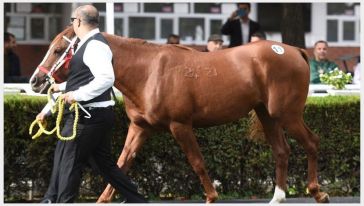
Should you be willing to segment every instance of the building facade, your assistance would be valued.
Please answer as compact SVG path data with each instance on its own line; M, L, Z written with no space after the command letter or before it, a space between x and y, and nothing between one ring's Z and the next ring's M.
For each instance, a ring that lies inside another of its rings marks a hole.
M208 38L211 34L219 34L222 25L236 8L236 3L130 3L94 3L100 12L100 29L104 31L127 37L142 38L155 43L165 44L168 34L180 34L182 44L198 47L205 45ZM69 24L69 18L73 10L82 3L5 3L4 20L4 30L15 34L18 42L18 51L21 57L24 75L30 75L45 53L48 45L53 38ZM303 3L304 10L305 34L306 47L310 50L317 40L327 40L331 47L353 49L353 55L359 54L360 40L360 3ZM282 11L282 3L252 3L250 17L260 23L269 40L281 41L280 26ZM228 44L228 37L224 36L224 45ZM23 59L32 54L34 58Z

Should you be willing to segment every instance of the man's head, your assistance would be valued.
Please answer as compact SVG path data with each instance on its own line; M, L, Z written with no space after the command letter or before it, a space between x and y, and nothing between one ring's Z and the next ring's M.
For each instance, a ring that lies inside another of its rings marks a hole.
M253 42L261 40L265 40L266 38L266 36L264 32L262 31L258 31L254 33L253 33L251 37L251 40L249 41Z
M216 34L214 34L210 36L208 40L207 46L207 50L210 52L222 49L223 40L221 36Z
M321 41L317 41L314 45L314 49L313 51L315 58L315 60L320 61L325 60L327 59L328 47L328 43L326 41L320 40Z
M5 32L4 35L4 52L6 53L13 50L17 45L16 44L16 39L14 35L8 32Z
M241 18L248 18L249 12L250 14L251 4L249 3L239 2L241 3L237 3L237 7L238 7L237 11L237 15Z
M71 22L73 26L75 32L78 36L88 32L89 31L98 27L99 23L99 13L95 7L91 5L85 5L78 7L73 13L71 18Z
M167 44L179 44L180 42L180 37L178 35L174 34L170 34L168 37L167 42Z

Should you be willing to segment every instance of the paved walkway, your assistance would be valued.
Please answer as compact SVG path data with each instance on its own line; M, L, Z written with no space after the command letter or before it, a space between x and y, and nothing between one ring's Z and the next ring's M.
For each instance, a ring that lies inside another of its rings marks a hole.
M360 203L360 197L330 197L330 203ZM215 203L229 203L227 204L234 203L269 203L270 199L266 199L246 200L241 200L237 199L239 200L219 200ZM186 201L178 200L169 200L171 201L165 200L167 201L152 201L149 203L161 203L165 204L182 203L204 203L204 201L192 200L184 200ZM314 199L312 198L287 198L286 202L283 203L316 203Z

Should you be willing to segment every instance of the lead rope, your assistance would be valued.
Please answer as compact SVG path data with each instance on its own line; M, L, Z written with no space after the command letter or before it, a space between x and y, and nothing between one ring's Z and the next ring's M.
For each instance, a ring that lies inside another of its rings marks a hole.
M33 131L33 127L37 124L39 127L38 131L32 136L32 139L36 139L44 133L48 135L50 135L57 131L57 138L63 141L67 141L72 140L76 137L77 133L77 126L79 117L79 113L78 106L77 102L72 103L70 108L69 109L70 111L74 110L75 112L75 117L73 127L73 133L71 136L67 137L62 136L60 127L63 115L64 109L65 100L60 98L58 98L55 103L55 104L51 109L52 114L56 113L58 109L58 112L56 122L56 126L51 130L46 130L46 126L47 124L46 122L42 123L39 119L35 119L31 124L29 128L29 135L32 135ZM48 98L48 102L51 102L51 90L49 87L47 98Z

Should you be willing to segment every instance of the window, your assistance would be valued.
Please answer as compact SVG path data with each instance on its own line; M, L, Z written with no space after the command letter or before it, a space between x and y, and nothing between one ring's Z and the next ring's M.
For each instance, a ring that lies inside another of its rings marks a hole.
M105 32L106 30L106 28L105 23L106 25L105 21L105 17L104 16L100 16L99 19L99 28L101 32Z
M355 6L360 4L358 3L328 3L327 8L327 14L330 15L346 15L351 16L355 15Z
M17 41L25 40L26 36L25 35L26 30L25 17L21 16L15 16L11 17L8 17L8 21L7 31L15 35Z
M352 43L359 42L359 30L358 32L359 24L359 10L360 3L327 3L327 17L326 21L327 27L326 33L327 39L330 43Z
M62 28L61 19L62 18L56 17L50 17L49 20L49 35L50 39L54 39L59 33L60 32L60 28Z
M129 20L129 37L146 39L152 40L150 39L155 39L155 18L151 17L130 17Z
M100 13L102 12L106 12L106 3L94 3L91 5L95 6ZM114 3L114 12L123 12L124 10L124 3Z
M92 5L97 8L98 11L101 12L106 12L106 3L93 3Z
M173 13L173 3L144 3L144 12L151 12L168 13Z
M114 12L123 12L124 10L124 4L122 3L114 3Z
M327 41L332 42L337 42L338 40L338 25L337 20L327 20Z
M355 25L353 21L344 21L343 24L343 40L347 40L351 41L355 40Z
M197 44L202 45L206 44L206 38L212 34L220 34L221 27L224 21L226 21L227 15L222 13L222 4L210 3L177 3L178 5L174 3L122 3L123 10L117 11L115 2L114 7L114 34L134 38L140 38L156 42L157 43L164 43L170 34L176 34L180 36L181 44ZM104 30L104 23L106 15L106 12L100 12L100 30ZM100 5L100 8L106 7Z
M62 4L44 3L32 3L31 6L31 13L44 13L55 14L53 13L61 14L62 10ZM21 4L16 4L19 5Z
M204 19L202 18L180 18L179 23L179 31L180 37L182 40L189 41L193 41L191 40L198 41L204 41Z
M62 19L62 13L64 4L56 3L5 3L5 26L4 30L14 34L19 44L28 43L47 43L54 38L57 34L63 30Z
M195 13L205 13L220 14L221 12L221 3L194 3Z
M123 35L124 28L123 30L124 23L124 19L120 18L115 18L114 23L115 34L118 35L123 36L124 34Z
M173 33L173 19L162 19L161 22L161 38L166 39L167 39L169 35Z
M263 30L269 32L280 32L281 30L281 26L283 10L283 4L281 3L258 3L258 21L260 24ZM306 32L310 32L311 30L311 3L303 3L303 13L304 31Z
M211 20L210 23L210 34L220 34L221 29L223 22L222 24L222 20Z
M41 40L45 38L44 31L45 27L44 23L44 19L42 18L31 18L31 26L30 24L31 32L31 39L39 39Z

